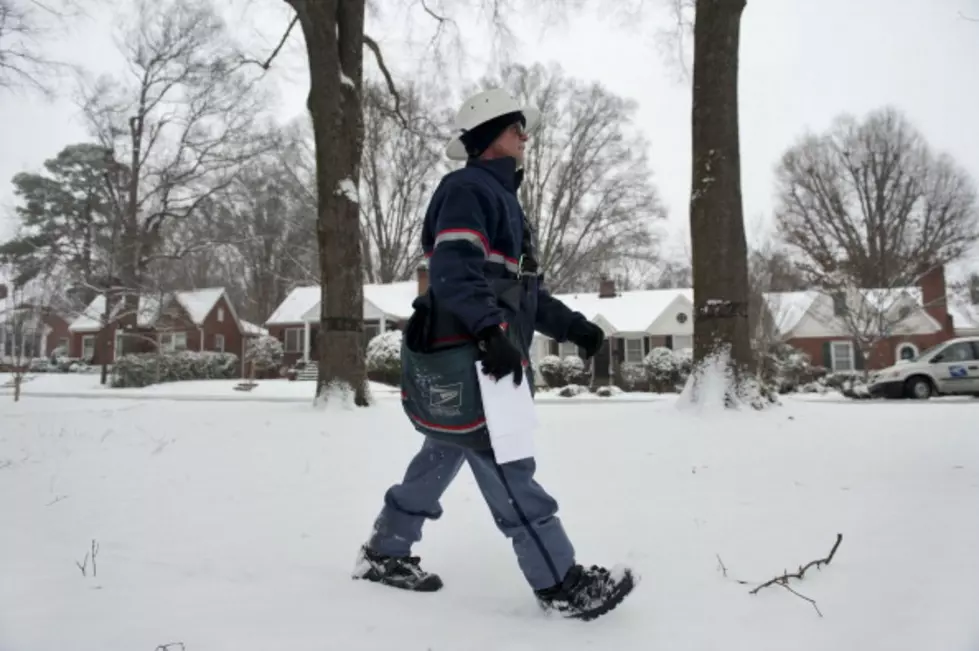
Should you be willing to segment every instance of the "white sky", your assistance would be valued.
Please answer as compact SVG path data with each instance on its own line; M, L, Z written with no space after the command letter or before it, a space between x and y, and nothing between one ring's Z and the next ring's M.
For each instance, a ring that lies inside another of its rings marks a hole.
M979 180L979 132L974 117L979 100L979 22L964 20L959 13L979 17L978 0L749 0L742 21L740 93L743 194L749 242L764 233L772 207L772 169L785 149L807 129L822 130L841 112L861 114L889 103L903 110L936 149L949 152ZM639 102L637 121L648 136L655 182L669 210L672 248L678 252L688 246L687 208L690 171L690 89L661 51L656 32L669 28L668 0L646 0L643 22L579 11L561 21L526 13L508 16L518 38L506 56L524 63L557 61L575 77L601 81L615 92ZM16 222L9 214L13 201L9 179L18 171L35 169L69 143L87 139L71 99L72 86L66 82L61 99L54 101L0 94L0 236L9 235ZM419 67L429 74L447 75L458 86L481 75L492 62L485 20L457 15L468 58L450 57L450 65L436 65L421 55L434 24L415 3L415 8L368 21L368 32L380 41L397 76L409 75ZM119 68L120 60L112 39L112 20L106 11L52 46L52 52L98 73ZM289 20L289 8L280 0L225 0L242 39L254 42L257 57L268 52ZM303 113L308 84L302 40L297 33L268 78L280 91L277 113L284 121ZM410 1L380 0L384 7L404 6ZM364 51L369 74L377 73L369 51Z

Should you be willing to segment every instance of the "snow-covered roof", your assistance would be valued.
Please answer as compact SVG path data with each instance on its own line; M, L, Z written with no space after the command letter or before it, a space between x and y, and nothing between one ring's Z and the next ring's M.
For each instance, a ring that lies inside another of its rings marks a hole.
M365 285L364 290L365 299L369 301L377 308L386 315L407 319L413 314L412 304L418 295L418 284L415 280L385 284L373 284Z
M269 334L268 330L256 324L244 320L240 320L242 328L242 333L246 336L265 336Z
M979 305L972 304L964 301L950 301L947 307L947 311L953 318L953 324L956 332L967 331L979 331Z
M264 324L268 325L302 323L304 315L320 302L320 286L315 286L295 287L271 314Z
M103 327L103 316L105 312L105 295L97 295L69 326L69 331L100 331ZM158 297L140 296L137 309L137 327L149 327L154 323L159 312L160 301ZM110 315L110 320L117 318L123 307L123 301L120 301Z
M194 324L200 326L226 291L222 288L207 288L205 289L174 292L171 296L177 300ZM98 295L69 326L69 331L97 331L102 329L105 309L105 295ZM137 315L137 327L145 328L153 326L161 313L161 299L165 303L168 297L141 295L138 302ZM121 299L109 318L113 319L118 318L124 303Z
M225 291L223 287L215 287L189 291L181 291L175 292L175 297L187 313L194 324L200 326L211 312L221 297L224 295Z
M778 332L785 333L789 332L799 325L821 293L815 290L784 292L768 292L763 295L767 307L772 317L774 327Z
M639 290L622 292L613 297L599 297L598 293L573 293L554 296L573 310L581 313L587 318L591 320L601 317L616 333L634 333L645 332L668 307L679 297L683 297L692 303L693 297L692 289L664 289L660 290Z
M920 287L912 286L910 287L878 288L865 288L858 290L862 298L871 309L883 313L888 311L908 299L917 306L923 306L923 294Z
M364 286L364 318L375 317L370 308L371 304L380 312L390 317L409 318L412 312L412 303L417 296L418 284L414 281L407 281L385 284L369 284ZM306 316L315 311L320 301L320 286L306 286L294 288L266 321L266 325L276 325L305 323Z

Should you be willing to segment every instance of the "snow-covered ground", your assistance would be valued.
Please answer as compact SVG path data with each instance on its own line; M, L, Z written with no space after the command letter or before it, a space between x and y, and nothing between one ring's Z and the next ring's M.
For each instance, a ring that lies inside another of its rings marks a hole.
M244 380L201 380L163 383L140 388L127 388L119 389L101 385L99 373L37 373L28 376L22 387L22 395L33 397L71 398L75 397L149 400L154 399L174 400L279 402L312 403L314 384L310 381L292 381L281 379L256 381L258 385L249 391L241 391L234 388ZM537 396L540 401L562 401L593 402L610 400L647 402L657 400L672 400L671 396L643 393L622 393L609 397L601 397L586 393L569 398L559 396L555 392L543 390ZM400 389L379 383L371 383L372 396L379 399L400 397ZM12 394L12 374L0 373L0 401L4 395Z
M592 403L541 403L539 480L560 499L562 516L584 564L630 562L644 579L630 599L608 616L587 624L542 617L467 470L444 498L445 517L429 526L417 552L447 583L439 594L410 594L349 579L357 547L367 535L383 495L421 441L404 421L397 399L381 400L369 410L322 410L303 404L27 397L18 404L0 395L0 648L4 651L143 651L180 641L186 651L357 650L438 651L624 650L975 651L979 642L979 401L839 404L788 399L783 407L764 413L699 413L678 409L674 400ZM760 582L827 554L838 531L845 536L833 563L790 587L818 602L822 619L808 602L775 585L752 596L734 578ZM84 559L97 540L96 564Z

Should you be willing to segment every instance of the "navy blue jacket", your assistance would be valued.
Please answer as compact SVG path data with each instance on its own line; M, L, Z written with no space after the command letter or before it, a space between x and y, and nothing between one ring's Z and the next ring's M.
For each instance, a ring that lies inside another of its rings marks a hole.
M455 316L469 337L488 326L506 323L505 313L499 304L493 286L495 279L518 278L522 254L533 257L536 247L529 228L525 226L526 218L518 200L517 191L522 177L513 158L486 160L469 160L465 167L447 174L436 188L426 213L422 234L422 246L429 263L430 290L437 306ZM520 334L525 354L530 350L534 329L560 342L566 341L569 327L575 319L585 318L553 297L544 287L542 274L519 274L521 282Z

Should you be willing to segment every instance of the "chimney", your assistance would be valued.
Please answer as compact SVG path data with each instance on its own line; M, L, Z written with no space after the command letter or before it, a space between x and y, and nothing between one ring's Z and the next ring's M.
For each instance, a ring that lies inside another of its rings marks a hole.
M943 330L947 336L954 337L954 330L947 309L947 293L944 269L944 265L937 265L927 270L917 280L922 293L922 300L925 311L942 325Z
M418 295L421 296L427 294L429 287L429 278L427 266L423 264L417 267L416 271L417 287Z
M616 296L615 280L611 278L604 277L600 280L599 293L599 298L612 298Z

